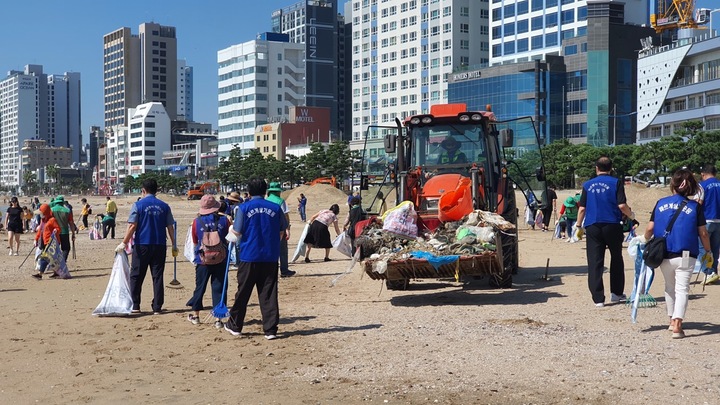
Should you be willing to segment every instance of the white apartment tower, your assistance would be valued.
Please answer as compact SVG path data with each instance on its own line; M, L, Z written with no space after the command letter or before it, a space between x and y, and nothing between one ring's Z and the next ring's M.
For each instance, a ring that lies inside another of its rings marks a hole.
M259 35L257 39L218 51L218 153L220 157L227 157L231 148L238 147L244 153L255 147L254 138L255 128L259 125L288 118L290 106L304 105L304 71L305 44L290 43L287 34L265 33Z
M105 35L103 39L104 61L103 65L104 79L105 128L126 125L128 109L133 108L142 103L159 102L164 105L172 120L178 114L177 99L177 43L175 27L165 26L154 23L144 23L139 26L139 35L132 34L130 28L124 27Z
M7 78L0 81L0 186L18 186L22 184L20 151L26 139L44 139L49 146L62 146L74 148L72 156L73 161L79 162L82 136L80 126L80 73L66 73L62 75L45 75L41 65L26 65L23 71L10 71Z
M352 0L345 4L346 21L352 24L352 38L351 59L352 67L351 88L352 140L361 140L368 125L392 124L394 118L429 112L430 105L447 102L447 78L453 70L488 63L488 0Z
M180 120L193 121L193 68L187 65L185 59L177 60L177 65L178 69L177 74L177 106L178 110L177 119Z
M170 128L170 118L162 104L158 102L140 104L135 110L129 121L128 144L124 149L128 155L129 168L127 174L136 176L143 173L154 170L163 164L162 153L171 149Z

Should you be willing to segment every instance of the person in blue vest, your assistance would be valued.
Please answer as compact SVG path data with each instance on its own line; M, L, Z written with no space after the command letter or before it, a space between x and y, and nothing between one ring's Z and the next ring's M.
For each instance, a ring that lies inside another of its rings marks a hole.
M670 319L669 329L673 331L672 338L684 338L685 334L682 325L688 303L689 285L696 259L700 257L704 267L711 265L713 258L709 252L711 246L703 210L698 203L687 198L698 192L699 187L691 171L684 169L680 169L673 174L670 186L673 195L661 199L657 202L652 212L651 217L644 234L637 237L640 243L646 243L650 238L665 236L667 250L664 259L659 266L665 280L665 298L667 313ZM678 216L668 236L664 235L670 221L683 201L686 201L686 205ZM698 237L705 251L701 254L698 244ZM687 252L689 257L683 259L683 252Z
M708 233L710 244L710 250L713 260L711 265L703 267L702 270L706 277L704 284L709 285L717 282L720 278L718 275L718 263L720 252L720 182L716 177L717 171L714 165L708 164L703 167L701 171L702 180L700 184L702 192L700 193L699 202L702 206L706 222L706 228ZM699 245L701 255L705 252L701 242Z
M259 304L262 316L263 331L266 339L272 340L277 338L279 320L278 293L278 262L280 254L280 242L287 227L286 219L279 205L264 198L268 187L265 180L254 178L248 182L248 191L251 196L249 201L240 205L240 210L227 237L228 242L240 244L240 251L237 267L238 290L235 296L235 301L230 311L230 316L223 328L235 337L241 335L248 302L254 288L257 289Z
M178 252L174 235L174 219L170 207L155 196L158 186L155 179L147 179L143 181L141 190L142 198L132 204L128 220L129 225L122 242L114 250L119 253L125 250L130 240L134 237L130 278L130 287L133 304L132 313L140 313L142 285L149 266L152 276L154 296L151 306L154 314L160 314L164 301L164 274L166 255L166 231L170 239L172 248L172 256L177 257Z
M587 234L586 243L588 270L588 285L593 301L597 307L603 307L605 300L603 280L606 248L610 251L611 258L610 267L610 279L611 303L625 302L627 296L623 293L625 284L622 245L624 237L621 223L623 213L629 218L634 219L634 214L627 203L622 179L611 176L612 162L609 157L602 156L595 163L596 177L584 183L580 199L577 220L573 232L579 240L583 233Z
M467 157L463 152L459 150L461 145L456 139L450 136L442 141L440 145L444 150L438 158L437 164L444 164L467 163Z
M223 289L227 260L229 260L229 253L220 263L210 264L204 263L201 254L203 239L205 232L217 231L220 240L224 243L232 223L230 217L219 214L220 204L211 194L205 194L200 201L200 207L197 217L192 221L191 236L195 247L193 258L196 274L196 285L192 298L185 304L193 310L195 314L188 314L187 320L196 325L200 323L200 312L203 308L202 300L209 280L211 284L213 308L218 305L223 295ZM218 329L222 329L224 325L221 319L216 319L214 326ZM226 251L227 246L223 246Z

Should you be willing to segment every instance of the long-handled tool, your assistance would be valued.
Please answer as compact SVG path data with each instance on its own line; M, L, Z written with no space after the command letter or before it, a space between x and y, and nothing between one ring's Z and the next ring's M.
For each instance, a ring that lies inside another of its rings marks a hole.
M173 278L166 287L170 289L177 290L183 289L185 287L176 279L177 271L177 258L175 255L173 258ZM177 249L177 222L174 222L174 240L173 249Z
M74 260L76 260L76 256L75 241L75 235L73 232L72 237L72 255Z
M230 317L229 311L225 303L229 271L229 262L230 264L229 257L226 261L226 267L223 288L220 301L213 309L210 313L210 315L218 319L222 319ZM229 249L235 249L235 242L229 244Z
M18 268L19 270L22 267L29 257L33 252L36 249L33 245L33 247Z

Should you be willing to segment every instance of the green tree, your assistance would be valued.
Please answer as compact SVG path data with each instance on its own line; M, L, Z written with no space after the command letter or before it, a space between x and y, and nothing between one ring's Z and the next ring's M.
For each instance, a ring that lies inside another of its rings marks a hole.
M337 141L330 143L325 153L326 157L326 165L325 167L328 177L334 176L339 180L349 178L351 173L353 160L353 154L349 148L349 143L346 141Z

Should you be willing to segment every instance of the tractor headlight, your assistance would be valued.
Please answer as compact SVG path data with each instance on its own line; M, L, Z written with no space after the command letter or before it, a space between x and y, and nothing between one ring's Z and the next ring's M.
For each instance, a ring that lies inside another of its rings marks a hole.
M420 123L420 118L416 117L415 117L410 120L410 122L411 124L416 125Z
M480 121L481 119L481 115L476 113L471 116L471 119L474 121Z
M423 124L428 124L432 122L432 118L428 116L426 116L422 118L421 121Z
M466 122L469 121L470 117L467 115L464 114L459 116L459 120L462 122Z

